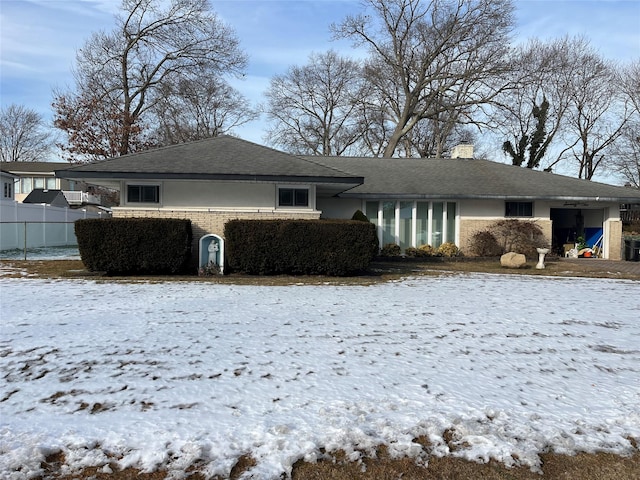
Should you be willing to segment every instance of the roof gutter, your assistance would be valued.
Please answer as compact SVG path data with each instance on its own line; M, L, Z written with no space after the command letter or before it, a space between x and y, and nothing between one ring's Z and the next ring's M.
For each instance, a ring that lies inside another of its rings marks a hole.
M174 172L169 173L115 172L99 172L83 171L55 170L55 176L59 178L72 179L80 179L125 180L131 179L142 180L210 180L264 182L294 182L317 183L336 183L343 184L360 185L364 183L364 177L337 177L315 176L277 175L231 174L178 173Z
M443 199L464 200L502 200L535 201L543 200L573 202L584 202L607 203L613 202L628 203L635 203L640 201L640 197L629 197L575 196L565 196L543 195L538 196L528 195L488 195L466 194L376 194L373 193L363 194L346 192L338 195L340 198L358 198L368 200L385 199L408 200L439 200Z

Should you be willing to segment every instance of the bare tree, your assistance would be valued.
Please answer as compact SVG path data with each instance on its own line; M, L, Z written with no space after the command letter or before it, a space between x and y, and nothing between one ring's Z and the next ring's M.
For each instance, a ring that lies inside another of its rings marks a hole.
M236 90L219 77L210 77L204 73L196 78L179 78L177 82L166 82L157 92L159 98L154 104L153 112L156 118L157 129L153 134L153 144L166 145L185 142L232 133L233 129L255 119L259 115L257 111L248 106L248 101Z
M4 162L24 161L22 162L44 161L52 146L51 133L46 130L42 116L34 110L21 105L13 104L0 109L0 159Z
M568 111L568 122L569 134L578 139L570 153L578 164L578 178L592 179L597 170L602 170L609 160L608 154L616 140L621 136L632 112L622 93L619 74L612 63L604 60L596 52L588 51L579 56L578 61L579 68L568 87L570 92L570 107Z
M75 73L76 91L57 94L54 101L56 117L54 124L66 132L81 132L85 127L68 107L80 104L85 108L96 109L85 117L94 119L103 125L114 122L119 128L110 131L108 144L113 143L119 156L134 151L140 143L133 141L132 137L143 134L145 118L159 97L156 93L166 81L176 82L178 78L191 78L204 72L211 76L240 73L246 64L246 57L239 49L239 44L234 32L211 11L207 0L123 0L120 15L116 16L116 26L112 32L96 32L77 53ZM77 157L84 153L82 144L72 145L75 136L71 134L69 151Z
M368 69L370 82L378 90L385 121L392 125L391 133L385 140L384 157L394 156L400 143L422 119L438 119L441 114L447 113L449 119L458 120L451 112L457 112L457 116L470 116L475 108L492 100L498 91L494 83L507 68L508 37L513 25L513 5L511 0L459 0L454 2L445 0L365 0L373 14L347 17L341 24L332 26L336 38L353 38L355 44L369 47L373 68Z
M293 66L283 75L278 75L273 78L266 94L267 100L266 111L271 124L267 134L268 141L289 151L300 154L341 155L354 149L367 128L362 125L366 120L363 101L368 95L367 86L363 79L361 66L355 61L339 55L333 51L322 53L315 53L310 55L308 63L303 66Z
M640 58L621 69L621 90L630 111L630 117L620 136L614 144L612 155L613 159L612 163L615 170L622 175L630 185L640 188Z
M492 124L502 137L501 143L504 151L510 156L513 164L536 168L541 167L549 169L564 158L563 154L577 144L576 138L558 150L553 151L553 147L561 140L567 125L566 115L569 108L571 91L568 87L578 73L579 67L577 62L578 52L584 52L590 49L588 40L583 37L565 37L545 42L535 39L515 49L512 56L513 68L509 74L513 88L503 90L492 106Z

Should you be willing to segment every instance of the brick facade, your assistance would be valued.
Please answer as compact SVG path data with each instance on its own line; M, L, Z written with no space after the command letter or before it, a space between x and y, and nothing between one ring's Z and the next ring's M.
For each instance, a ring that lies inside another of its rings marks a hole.
M307 212L298 210L289 212L272 210L268 211L245 211L198 209L165 209L151 208L147 209L141 208L129 209L120 207L113 209L113 218L162 218L189 219L192 223L193 238L192 249L194 261L197 262L200 237L209 234L215 234L224 238L224 226L227 221L237 219L316 219L320 218L320 212L311 210Z
M608 254L607 258L610 260L622 260L622 248L624 244L622 236L622 220L610 220L605 223L609 226L605 231L608 231Z
M470 249L472 240L475 233L488 229L491 225L500 220L505 220L500 218L488 219L467 219L461 218L460 223L460 230L459 235L460 243L459 247L465 255L470 255ZM535 222L541 229L547 241L548 245L551 245L552 231L552 223L550 220L536 219Z

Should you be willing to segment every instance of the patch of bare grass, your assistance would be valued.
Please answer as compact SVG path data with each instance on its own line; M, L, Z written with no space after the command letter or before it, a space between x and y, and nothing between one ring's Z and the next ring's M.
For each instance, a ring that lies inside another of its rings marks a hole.
M381 446L373 457L365 457L358 461L350 461L343 450L326 454L317 462L311 463L300 460L294 464L291 476L293 480L388 480L401 478L405 480L565 480L616 480L640 478L640 454L624 457L606 453L587 454L582 452L572 456L549 453L541 455L543 473L534 472L527 467L508 467L493 460L487 463L478 463L451 456L443 457L424 457L418 460L411 458L392 458L385 447ZM110 465L86 468L73 474L63 473L64 454L59 452L48 456L42 466L45 473L35 480L75 480L82 479L109 480L165 480L168 476L166 470L146 473L134 468L118 470L115 461ZM238 460L227 478L216 477L211 480L237 480L247 473L251 479L250 470L257 462L249 455L243 455ZM192 480L205 480L196 465L184 472L184 478Z

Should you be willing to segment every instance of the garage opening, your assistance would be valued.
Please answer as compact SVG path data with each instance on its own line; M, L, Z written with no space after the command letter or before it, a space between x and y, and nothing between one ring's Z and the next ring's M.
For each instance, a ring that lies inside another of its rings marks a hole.
M552 208L550 212L550 216L552 223L552 248L555 253L561 256L565 256L569 250L575 248L578 244L583 243L588 248L594 250L597 256L601 256L603 249L604 237L603 239L605 214L604 209L600 208L591 209L585 208L574 207L572 208Z

